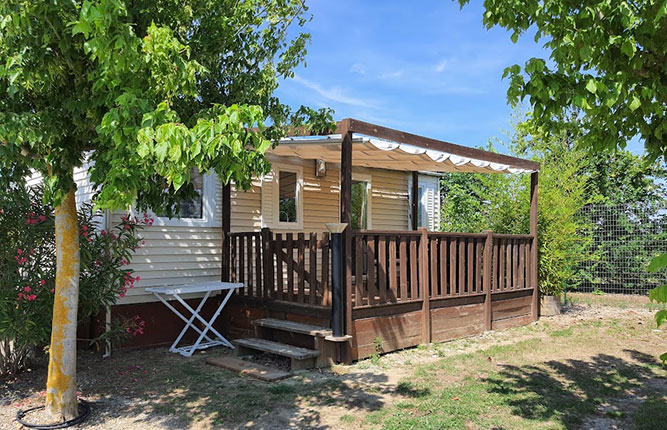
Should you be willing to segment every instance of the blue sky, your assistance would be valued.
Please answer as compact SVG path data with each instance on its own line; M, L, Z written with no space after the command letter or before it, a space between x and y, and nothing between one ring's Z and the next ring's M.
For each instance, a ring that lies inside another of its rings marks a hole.
M296 107L302 104L316 108L331 107L336 111L336 119L351 117L468 146L484 146L490 138L501 137L509 130L512 110L506 103L507 82L501 79L504 68L514 64L522 64L531 57L547 58L548 54L530 37L523 37L514 45L505 30L496 28L487 31L483 26L481 1L473 1L462 10L452 0L424 1L415 2L389 0L383 1L313 0L308 2L313 18L305 29L312 34L312 44L308 47L307 65L296 70L295 78L282 82L277 94L282 101ZM628 146L634 152L641 152L641 144L634 142Z

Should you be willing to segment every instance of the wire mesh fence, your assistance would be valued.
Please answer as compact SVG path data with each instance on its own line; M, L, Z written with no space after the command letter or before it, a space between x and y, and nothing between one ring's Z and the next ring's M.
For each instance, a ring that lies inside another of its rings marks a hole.
M662 252L667 252L667 202L654 204L587 205L580 215L587 218L591 224L593 239L591 258L580 265L575 285L576 290L583 292L598 292L628 294L648 294L649 289L667 283L667 272L650 273L646 270L649 262L656 255Z

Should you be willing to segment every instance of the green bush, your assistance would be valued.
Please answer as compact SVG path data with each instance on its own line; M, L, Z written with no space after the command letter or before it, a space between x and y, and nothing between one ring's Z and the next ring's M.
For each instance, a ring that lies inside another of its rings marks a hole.
M538 187L538 235L539 289L543 294L560 295L567 283L574 278L579 262L590 259L591 234L589 222L577 214L590 201L587 191L587 178L582 172L585 154L573 148L572 139L567 136L550 137L527 121L517 125L515 132L507 146L514 155L531 158L541 163ZM530 175L501 175L452 173L443 177L441 185L443 195L442 216L442 231L477 232L488 229L496 233L517 234L529 234L530 186Z
M55 280L55 240L53 207L43 204L43 193L41 188L26 189L22 184L9 182L0 194L0 229L3 241L0 251L0 374L17 373L24 367L31 351L36 347L48 344L50 336ZM85 203L79 210L79 225L81 252L80 294L78 316L80 322L98 313L103 306L111 305L139 280L127 266L141 241L136 235L143 225L152 221L147 217L140 223L133 219L126 218L110 232L99 229L96 224L99 219L91 205ZM115 340L143 333L143 322L137 317L123 321L113 321L113 329L104 335L104 339Z

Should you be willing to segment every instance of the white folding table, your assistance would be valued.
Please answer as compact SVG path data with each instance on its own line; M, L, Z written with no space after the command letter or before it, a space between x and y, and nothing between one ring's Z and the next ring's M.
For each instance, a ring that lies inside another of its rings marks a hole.
M187 324L170 347L170 351L189 357L197 350L222 345L235 349L233 345L212 326L236 288L243 288L243 283L234 283L215 281L196 283L175 286L145 288L147 292L153 293L156 297ZM209 296L216 291L227 292L211 319L207 321L199 314ZM194 345L178 347L177 346L190 327L200 334ZM195 293L205 293L198 306L194 310L180 295ZM187 318L167 301L169 297L178 301L192 316ZM193 323L198 320L206 326L203 331ZM214 338L207 335L209 331L213 334Z

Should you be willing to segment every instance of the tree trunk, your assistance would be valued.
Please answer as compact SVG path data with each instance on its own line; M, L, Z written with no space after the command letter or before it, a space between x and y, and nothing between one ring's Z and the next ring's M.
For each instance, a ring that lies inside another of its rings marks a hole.
M76 388L76 339L80 262L80 254L77 215L75 200L75 186L55 209L56 254L57 267L56 272L56 280L51 339L46 396L46 410L54 419L69 420L77 416L78 412Z

